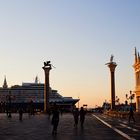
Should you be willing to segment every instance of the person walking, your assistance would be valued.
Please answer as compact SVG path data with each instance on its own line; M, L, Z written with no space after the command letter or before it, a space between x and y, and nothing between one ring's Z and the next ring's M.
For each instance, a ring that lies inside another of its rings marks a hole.
M74 120L74 127L77 127L79 119L79 111L77 107L73 112Z
M56 135L57 133L57 129L59 121L59 112L57 106L55 104L54 109L52 113L52 119L51 123L53 126L52 135Z
M131 117L134 123L135 123L134 113L132 105L130 106L129 115L129 124L131 120Z
M82 128L85 120L85 118L86 112L83 107L81 107L80 112L80 118L81 126Z
M23 111L23 109L21 107L19 110L19 120L22 121Z

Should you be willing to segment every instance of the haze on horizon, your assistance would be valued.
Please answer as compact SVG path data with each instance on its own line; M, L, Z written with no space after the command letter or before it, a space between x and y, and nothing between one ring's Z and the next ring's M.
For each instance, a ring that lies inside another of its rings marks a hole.
M110 59L112 53L114 56L114 60L118 65L115 72L116 94L120 99L121 104L125 99L125 94L129 94L129 90L134 90L135 86L134 71L132 66L134 62L134 48L136 45L138 52L140 49L140 20L139 16L140 10L140 0L129 0L125 1L119 0L114 1L108 0L38 0L12 0L0 0L0 62L1 66L0 73L0 86L2 86L5 74L9 86L17 84L21 85L24 82L33 82L37 74L42 84L44 81L44 72L42 68L44 61L50 60L51 62L56 68L52 69L50 73L50 86L55 89L63 96L69 96L75 98L80 98L80 106L84 104L88 104L88 107L94 107L97 105L101 106L105 100L110 101L110 75L109 68L105 65Z

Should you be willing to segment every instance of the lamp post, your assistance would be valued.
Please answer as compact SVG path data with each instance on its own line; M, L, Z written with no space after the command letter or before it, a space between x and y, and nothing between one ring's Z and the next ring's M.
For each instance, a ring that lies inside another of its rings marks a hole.
M79 103L80 99L79 101L79 95L78 98L78 110L79 108Z
M7 97L6 95L7 105L7 114L8 118L9 118L13 117L11 115L11 91L9 91Z
M118 106L119 104L120 98L119 100L118 96L116 96L115 102L116 102Z
M136 95L131 93L134 92L130 90L130 94L128 94L130 95L126 94L126 100L130 100L130 104L132 104L132 100L133 100L135 96Z

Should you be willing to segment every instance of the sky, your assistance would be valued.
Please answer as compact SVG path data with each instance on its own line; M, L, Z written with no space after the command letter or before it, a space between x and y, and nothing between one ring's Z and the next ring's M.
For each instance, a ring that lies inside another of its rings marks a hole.
M135 79L133 66L134 62L134 47L136 47L139 52L140 48L140 1L138 0L19 0L0 0L0 81L0 86L3 86L4 77L5 75L9 87L13 85L20 85L24 82L34 82L35 77L38 76L41 83L44 83L44 79L43 62L50 60L53 66L56 66L50 72L50 86L55 89L63 96L67 97L80 98L80 106L87 103L88 107L102 106L104 101L110 102L111 95L110 86L110 73L109 69L105 64L110 61L111 54L114 54L114 60L117 64L115 72L115 86L116 96L120 97L120 102L124 104L125 98L125 94L129 94L129 91L135 89Z

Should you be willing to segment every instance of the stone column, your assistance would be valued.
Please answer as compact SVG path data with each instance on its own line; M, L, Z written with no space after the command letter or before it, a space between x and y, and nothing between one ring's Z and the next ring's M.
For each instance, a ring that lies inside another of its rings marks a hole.
M50 61L46 61L48 62L44 62L44 67L41 67L44 69L45 75L44 91L44 112L47 113L48 113L49 109L49 95L50 91L49 78L49 73L52 68L51 67Z
M113 56L111 56L111 59L109 63L107 63L107 65L110 69L111 77L111 110L115 110L115 69L117 65L114 61L113 63Z

